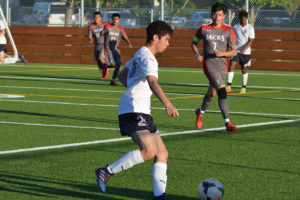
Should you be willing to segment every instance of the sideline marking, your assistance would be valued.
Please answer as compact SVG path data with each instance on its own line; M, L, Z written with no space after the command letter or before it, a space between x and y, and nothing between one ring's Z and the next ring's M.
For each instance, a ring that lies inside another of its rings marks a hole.
M14 122L4 121L0 121L0 124L10 124L19 125L36 126L53 127L71 128L86 129L92 129L107 130L111 130L115 131L115 130L119 131L119 128L113 128L97 127L92 127L80 126L66 125L50 124L31 123Z
M28 152L44 150L53 149L57 149L62 148L79 146L95 144L106 143L116 142L128 140L132 139L128 137L122 137L124 138L119 138L109 139L94 141L85 142L75 143L66 144L49 146L39 147L21 149L2 151L0 151L0 155L10 154L17 153ZM220 127L218 128L214 128L198 130L182 131L170 133L166 133L160 135L164 136L181 135L195 133L205 132L223 130L226 128L224 127ZM289 120L275 121L250 124L240 125L236 127L241 128L257 126L262 126L266 125L279 124L296 122L300 121L300 119L293 119Z
M0 87L4 88L8 88L27 89L31 89L48 90L58 90L75 91L92 92L99 92L116 93L123 93L126 91L124 90L108 90L90 89L86 89L62 88L55 88L37 87L33 87L15 86L0 86ZM190 95L194 95L196 94L180 93L166 93L164 94L177 95L181 95L185 96Z
M61 81L79 81L98 82L108 82L108 80L94 79L83 79L77 78L79 79L69 78L48 78L30 77L24 77L20 76L16 77L12 76L0 76L0 78L7 79L17 79L36 80L42 80ZM300 88L281 87L255 86L247 86L247 88L260 89L276 89L293 90L300 90ZM199 84L181 83L167 83L159 82L160 85L169 85L188 86L207 87L208 87L208 84ZM232 87L236 88L240 88L240 85L232 85Z
M69 66L71 67L55 66L31 66L13 65L7 65L3 64L3 67L18 67L23 68L50 68L67 69L89 69L98 70L98 68L92 67L77 67ZM177 70L160 69L157 71L166 72L184 73L203 73L203 71L202 69L190 71L181 70L175 69ZM251 72L248 74L253 75L260 75L277 76L300 76L300 74L283 74L265 73ZM243 74L240 72L234 72L237 74Z
M15 95L5 94L1 94L0 92L0 98L22 98L26 97L22 95Z
M108 107L113 107L118 108L118 105L100 104L96 104L80 103L64 102L60 102L42 101L26 100L4 99L0 99L0 101L18 102L33 103L52 104L68 105L83 106L89 106ZM300 115L296 115L278 114L258 113L240 112L234 112L230 111L230 114L234 114L251 115L269 116L286 117L300 117ZM182 111L190 111L194 112L196 110L194 109L182 108L177 108L177 110ZM165 108L163 107L151 107L151 109L158 110L165 110ZM205 112L210 113L220 113L220 111L214 110L208 110Z

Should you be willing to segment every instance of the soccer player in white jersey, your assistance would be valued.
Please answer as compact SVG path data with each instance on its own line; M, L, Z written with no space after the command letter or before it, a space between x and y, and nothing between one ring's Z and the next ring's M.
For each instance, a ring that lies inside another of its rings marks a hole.
M158 83L158 64L155 55L164 51L169 45L169 41L173 31L169 25L162 21L155 21L148 25L147 30L147 36L146 45L139 49L131 60L126 63L125 67L120 73L118 78L127 89L120 100L118 114L120 131L122 136L130 136L140 149L131 151L126 154L113 163L103 168L97 168L96 173L98 186L102 192L106 192L106 186L107 182L112 175L154 158L154 162L152 166L152 175L154 186L154 199L160 200L164 200L168 199L165 194L167 179L167 167L168 153L164 144L150 114L150 103L153 92L164 105L168 116L176 117L180 115L177 110L168 99L161 88Z
M193 52L198 62L203 62L203 69L209 81L209 87L207 92L203 100L201 107L195 111L196 115L196 127L201 130L203 122L203 116L206 111L210 105L214 97L218 94L218 101L219 107L221 111L227 131L234 131L239 129L231 123L229 119L229 110L227 102L227 94L224 83L226 75L227 69L227 58L233 56L237 55L236 37L234 32L232 28L223 24L227 10L227 6L221 3L216 3L212 6L211 11L212 23L208 25L201 26L196 33L193 39L191 46ZM198 45L201 39L203 40L203 56L199 54Z
M250 67L251 63L251 46L254 40L255 36L254 27L247 23L248 18L248 14L246 11L242 10L239 14L239 18L240 22L233 27L234 30L237 37L237 48L238 52L237 56L232 57L230 66L229 71L227 74L227 85L226 89L228 93L232 91L231 86L233 80L234 74L234 70L239 64L241 65L242 73L242 87L240 91L240 93L246 93L246 87L248 79L248 72L247 67Z
M4 23L1 19L0 22L0 62L3 63L4 63L4 53L6 46L6 36L5 38L6 31Z

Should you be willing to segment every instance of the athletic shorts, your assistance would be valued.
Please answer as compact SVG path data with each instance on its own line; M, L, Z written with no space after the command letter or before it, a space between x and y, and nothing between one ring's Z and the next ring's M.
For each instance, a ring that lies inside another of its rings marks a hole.
M213 88L217 89L222 85L224 85L226 76L227 68L227 59L218 58L214 58L212 59L204 59L203 68L205 74L209 81L210 86L215 87Z
M121 57L119 49L110 49L108 48L106 52L107 60L107 65L114 65L118 66L116 65L120 66L122 63Z
M4 52L6 49L6 44L0 44L0 52Z
M99 60L101 58L99 57L104 57L105 59L104 47L100 48L102 47L98 48L100 47L96 48L95 46L94 53L94 58L95 60Z
M140 113L126 113L118 116L119 120L119 124L120 130L122 136L128 136L132 133L143 130L148 130L152 133L158 133L158 128L154 125L152 116L151 115Z
M251 60L251 56L249 55L242 54L238 53L237 56L232 57L231 60L232 61L237 62L242 66L249 66L251 65L247 65L250 61Z

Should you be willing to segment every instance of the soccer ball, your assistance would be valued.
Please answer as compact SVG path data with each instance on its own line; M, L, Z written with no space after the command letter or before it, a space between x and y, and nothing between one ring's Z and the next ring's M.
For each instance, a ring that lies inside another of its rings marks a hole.
M208 179L203 180L198 187L198 191L197 192L200 200L220 200L223 198L224 190L222 184L217 180L212 178L208 178Z

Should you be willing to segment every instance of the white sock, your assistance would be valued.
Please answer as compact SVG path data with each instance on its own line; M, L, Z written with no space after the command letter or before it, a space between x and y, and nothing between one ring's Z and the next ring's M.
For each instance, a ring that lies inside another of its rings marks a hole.
M234 72L228 72L227 75L227 81L228 83L232 83L234 75Z
M200 107L200 113L203 114L206 112L204 111L203 111Z
M225 124L229 122L230 122L229 118L225 119L224 120Z
M248 77L248 73L244 74L242 76L242 85L245 86L247 85Z
M166 163L158 162L156 163L154 163L152 167L152 175L154 186L154 196L159 196L165 193L167 181L167 165Z
M130 152L129 152L110 165L107 168L109 172L114 174L119 172L130 168L137 164L144 162L144 161L140 152L140 150L134 150Z

